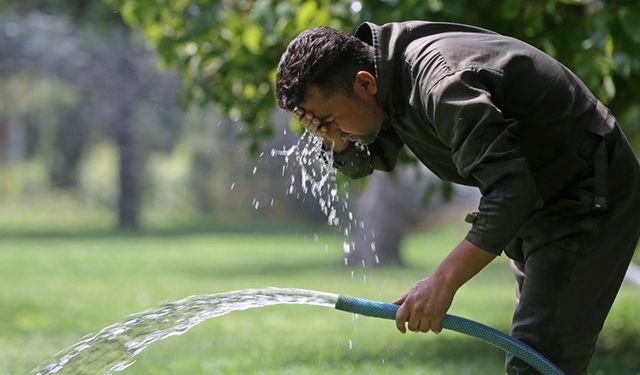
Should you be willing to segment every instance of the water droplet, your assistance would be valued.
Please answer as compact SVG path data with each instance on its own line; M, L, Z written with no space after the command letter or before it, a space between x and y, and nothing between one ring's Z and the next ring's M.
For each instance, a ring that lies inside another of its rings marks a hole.
M231 190L233 191L235 187L235 182L231 184L230 189Z
M350 244L349 244L345 242L343 244L343 251L345 254L349 254L351 250Z

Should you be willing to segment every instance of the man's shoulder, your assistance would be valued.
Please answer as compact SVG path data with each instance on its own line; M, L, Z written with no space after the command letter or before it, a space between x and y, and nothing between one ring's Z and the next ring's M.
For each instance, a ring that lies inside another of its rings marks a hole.
M402 52L402 62L407 65L407 72L415 76L427 77L429 82L433 84L450 75L467 70L490 72L499 76L503 74L517 60L519 66L525 62L539 59L542 53L531 46L517 39L493 33L480 33L460 31L452 31L443 33L428 35L412 40Z

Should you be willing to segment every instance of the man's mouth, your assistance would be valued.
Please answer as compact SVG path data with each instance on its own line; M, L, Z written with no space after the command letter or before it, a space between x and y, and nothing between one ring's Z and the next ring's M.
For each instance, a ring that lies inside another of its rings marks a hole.
M359 135L355 135L347 133L343 133L339 136L344 140L353 142L358 143L362 145L368 145L372 144L375 140L377 136L377 133L373 134Z

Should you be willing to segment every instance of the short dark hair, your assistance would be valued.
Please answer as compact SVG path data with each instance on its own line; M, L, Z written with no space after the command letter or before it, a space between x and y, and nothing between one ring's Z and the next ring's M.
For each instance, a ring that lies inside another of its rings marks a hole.
M276 94L280 108L291 111L304 100L305 90L311 85L316 85L328 94L334 93L338 90L342 90L349 95L353 93L353 83L356 72L364 70L375 76L374 52L372 47L352 35L327 27L321 26L304 31L291 41L282 56L277 69L276 84Z

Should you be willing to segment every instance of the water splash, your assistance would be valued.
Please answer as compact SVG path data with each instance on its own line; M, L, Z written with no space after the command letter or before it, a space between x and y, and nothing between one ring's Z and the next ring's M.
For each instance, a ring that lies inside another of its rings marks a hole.
M364 228L364 222L357 219L349 207L348 198L348 193L339 194L335 168L333 166L333 150L324 150L322 139L310 133L305 131L296 143L288 148L276 149L271 149L271 157L284 157L284 164L282 168L282 176L286 175L289 170L289 186L285 194L293 195L302 200L309 194L316 199L322 212L327 218L328 224L339 229L344 236L343 251L345 255L345 266L348 262L347 257L356 244L349 239L356 227ZM375 246L372 239L372 250L375 254ZM356 147L366 147L357 144Z
M37 375L60 374L108 374L126 369L135 362L134 357L155 342L174 336L183 334L204 321L236 311L281 304L299 304L323 306L333 308L338 298L337 294L302 289L284 288L267 288L263 289L250 289L217 294L193 296L167 304L159 308L130 316L124 321L107 327L96 334L84 339L58 354L54 360L46 362L32 372Z
M280 150L276 149L271 149L271 157L279 156L284 158L284 162L281 175L286 176L286 171L290 170L290 185L286 193L301 198L305 195L310 194L318 201L321 210L328 219L328 224L334 226L340 226L339 211L348 212L348 205L346 201L340 199L336 184L336 172L333 166L333 152L329 150L324 150L322 146L322 140L305 131L296 143L288 148L284 147ZM296 180L299 175L300 181Z

